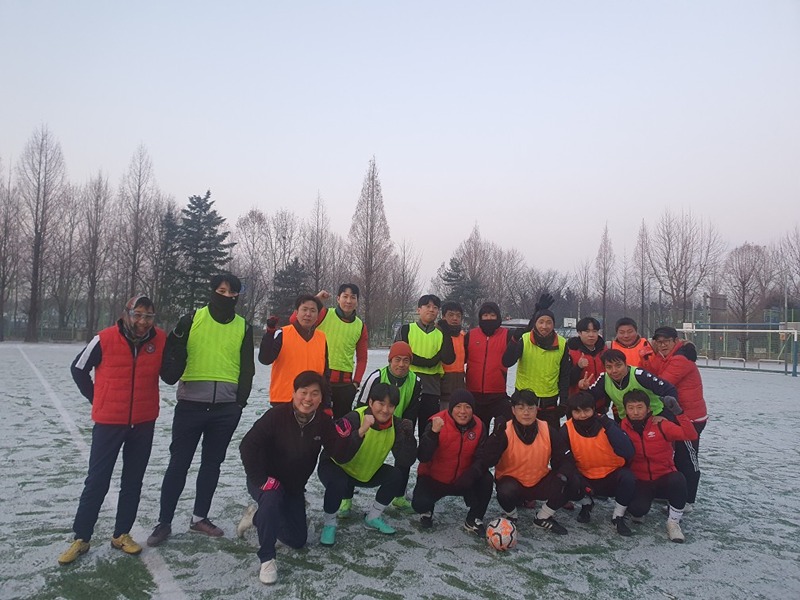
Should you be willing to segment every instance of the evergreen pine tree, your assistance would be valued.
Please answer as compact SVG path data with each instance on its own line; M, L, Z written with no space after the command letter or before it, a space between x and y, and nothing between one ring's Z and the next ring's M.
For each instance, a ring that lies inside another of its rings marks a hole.
M275 274L273 285L273 290L270 296L272 313L278 316L280 325L286 324L294 309L294 304L298 296L308 292L307 286L310 276L296 256L286 267Z
M208 282L211 276L224 270L231 258L231 250L236 243L226 242L230 232L223 230L224 220L213 207L214 202L210 198L212 192L208 191L204 196L190 196L188 205L181 212L179 243L183 263L180 270L181 285L179 292L184 310L191 310L205 304L208 298Z
M177 321L181 314L181 307L179 299L182 291L178 286L181 279L181 256L180 238L181 230L177 215L177 208L172 204L166 206L159 220L158 234L158 244L153 262L154 280L153 298L156 308L159 313L159 321L163 324L171 324Z
M480 282L469 277L461 261L453 256L450 260L447 268L442 271L440 276L446 292L446 300L450 300L458 302L465 308L465 319L468 323L472 319L476 319L476 315L478 303L483 295L483 287Z

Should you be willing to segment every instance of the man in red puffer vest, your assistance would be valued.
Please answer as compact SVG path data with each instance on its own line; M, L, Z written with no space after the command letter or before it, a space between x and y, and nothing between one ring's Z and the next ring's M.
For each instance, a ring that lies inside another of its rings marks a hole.
M417 482L413 493L412 508L421 515L420 523L423 528L432 528L432 517L436 502L446 496L463 496L469 509L464 525L467 530L482 535L484 531L483 519L491 498L493 487L493 479L488 469L482 469L476 464L475 454L487 438L487 428L481 420L474 417L474 397L468 390L458 389L452 392L448 410L442 411L430 418L419 444L418 455L419 462Z
M100 331L71 364L71 373L80 391L92 404L93 431L88 473L73 526L75 537L69 548L58 557L59 564L69 564L88 551L96 520L108 490L118 455L123 450L123 463L115 526L111 546L133 556L142 552L142 547L131 538L130 531L137 514L143 479L151 451L155 422L159 412L159 379L166 336L162 330L154 326L155 311L152 301L143 295L128 300L121 319L113 326ZM91 377L92 368L95 372L94 382Z

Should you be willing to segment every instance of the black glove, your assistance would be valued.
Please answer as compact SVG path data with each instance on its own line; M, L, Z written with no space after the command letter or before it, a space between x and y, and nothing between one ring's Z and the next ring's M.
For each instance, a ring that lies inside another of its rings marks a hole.
M173 332L176 337L182 338L186 336L189 332L192 326L193 322L193 314L188 314L181 317L178 322L175 326Z
M612 425L613 421L607 415L603 414L597 417L599 420L603 429L608 430Z
M666 409L676 416L682 414L683 410L679 404L676 398L669 396L662 396L661 399L663 404Z
M408 419L401 419L398 428L403 435L407 437L413 437L413 429L414 427L412 422Z
M271 315L267 320L266 322L266 326L268 331L274 331L277 327L279 321L279 317L275 315Z
M506 417L502 416L497 416L494 420L494 427L493 431L501 431L505 430L507 422Z
M539 310L548 309L555 301L552 295L546 292L540 296L538 301L535 306L535 312L538 312Z

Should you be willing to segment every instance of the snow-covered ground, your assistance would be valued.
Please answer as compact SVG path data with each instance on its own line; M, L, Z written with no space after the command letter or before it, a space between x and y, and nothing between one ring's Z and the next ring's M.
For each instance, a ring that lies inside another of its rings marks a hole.
M172 539L157 549L146 548L140 557L128 557L110 547L116 489L101 513L89 553L65 568L55 562L71 539L71 525L86 472L91 431L90 406L73 385L67 366L80 349L77 345L29 345L0 343L0 474L1 522L0 598L256 598L266 596L286 598L639 598L800 599L800 435L800 379L771 374L706 369L703 373L712 420L703 435L701 454L703 472L697 509L682 522L688 540L682 546L666 540L663 515L656 509L629 539L616 536L610 525L611 504L597 506L592 524L577 524L574 512L559 511L558 520L570 530L564 538L533 529L531 510L520 515L520 543L515 551L500 554L460 528L465 512L461 499L444 499L437 507L434 530L421 532L414 517L387 510L387 520L399 529L393 538L364 530L356 517L341 524L335 548L320 547L314 532L306 550L278 549L279 583L270 589L258 582L255 531L239 540L234 529L247 500L237 443L264 408L270 368L259 365L253 393L229 452L210 517L227 532L221 540L188 533L196 463L178 508ZM164 385L162 407L134 536L142 543L157 521L160 482L167 463L175 391ZM309 512L317 532L321 526L322 487L314 474L308 486ZM370 368L384 364L386 350L370 351ZM356 507L366 507L372 496L365 489L355 496ZM487 517L500 513L493 499Z

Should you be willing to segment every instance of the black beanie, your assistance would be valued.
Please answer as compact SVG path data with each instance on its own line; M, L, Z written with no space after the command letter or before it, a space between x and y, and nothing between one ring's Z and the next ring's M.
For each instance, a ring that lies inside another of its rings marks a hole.
M540 309L534 313L533 320L534 324L540 317L544 316L548 316L552 319L555 325L555 316L553 312L549 309Z
M449 404L448 411L451 415L453 409L457 404L464 403L468 404L474 411L475 401L472 393L465 389L457 389L452 392L449 399Z
M500 320L502 319L502 315L498 304L494 302L484 302L480 307L478 311L478 315L479 321L483 314L489 313L493 313L497 315L497 319Z

